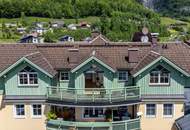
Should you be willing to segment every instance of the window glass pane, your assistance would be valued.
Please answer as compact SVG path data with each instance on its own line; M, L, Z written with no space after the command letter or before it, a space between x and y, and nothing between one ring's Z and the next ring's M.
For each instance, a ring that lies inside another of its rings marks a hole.
M38 84L38 78L37 74L33 73L30 73L29 76L29 84Z
M169 83L169 73L165 72L162 72L160 75L160 83Z
M172 116L173 114L173 104L164 104L164 113L163 114L167 116Z
M153 70L152 71L151 73L150 71L150 83L162 83L160 84L165 83L169 83L169 77L170 79L169 75L169 71L160 65L158 66Z
M128 72L126 71L120 71L118 74L118 79L122 81L128 81Z
M24 105L17 105L15 106L16 110L16 115L19 116L24 116L25 114L25 112Z
M150 73L150 83L158 83L159 81L159 72L154 72L154 71Z
M27 74L19 74L19 80L20 84L28 84L28 81Z
M146 115L151 116L155 116L156 114L156 105L154 104L147 104L146 107Z
M90 118L94 118L103 117L104 112L103 114L103 108L85 108L84 113L84 117Z
M67 72L61 72L60 75L60 79L63 80L69 80L69 73Z
M32 105L33 111L33 115L36 116L41 116L42 114L42 106L39 104L35 104L37 105Z

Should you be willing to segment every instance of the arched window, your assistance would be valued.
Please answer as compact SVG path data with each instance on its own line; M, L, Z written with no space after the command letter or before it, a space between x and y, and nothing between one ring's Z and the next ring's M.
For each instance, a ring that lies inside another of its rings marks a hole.
M155 85L159 84L168 85L170 81L170 72L166 69L160 65L158 66L150 72L150 84L154 84L152 85L157 84Z
M30 67L26 66L28 67L26 67L18 73L18 81L20 86L29 85L38 85L38 73Z

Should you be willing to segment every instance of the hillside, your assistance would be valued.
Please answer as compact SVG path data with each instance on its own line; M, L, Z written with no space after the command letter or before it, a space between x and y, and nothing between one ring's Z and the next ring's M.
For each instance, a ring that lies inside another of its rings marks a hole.
M0 6L1 18L16 18L23 19L19 21L16 21L26 24L26 26L30 26L30 23L23 17L43 17L51 19L63 19L66 21L70 21L70 19L74 19L74 23L79 21L79 19L89 17L96 17L100 20L95 20L96 22L89 23L92 24L91 29L97 29L100 31L110 39L114 41L131 41L133 33L140 30L143 26L147 26L151 32L158 32L162 35L168 35L166 28L160 24L161 20L159 15L147 9L143 6L134 0L75 0L4 0L0 2ZM3 22L7 21L6 21L0 20Z
M184 20L189 21L190 13L190 0L136 0L141 3L146 7L152 9L157 12L164 16L174 17L176 18L180 18Z

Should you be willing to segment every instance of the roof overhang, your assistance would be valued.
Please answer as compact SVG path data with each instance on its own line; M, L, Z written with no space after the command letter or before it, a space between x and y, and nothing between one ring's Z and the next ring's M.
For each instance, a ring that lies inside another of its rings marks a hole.
M100 60L94 56L92 56L86 60L71 70L72 73L76 72L78 70L91 61L94 60L100 64L114 73L116 71L114 69Z
M28 59L24 57L23 57L17 61L13 64L1 72L0 73L0 77L1 77L7 73L15 67L19 65L20 63L24 62L29 64L40 71L45 74L51 78L54 76L50 74L46 71L37 65L32 62Z
M162 60L164 61L177 70L183 74L188 77L190 77L190 74L182 69L178 66L166 58L162 56L161 56L155 60L140 70L134 74L133 73L133 77L136 77L149 68L157 63Z

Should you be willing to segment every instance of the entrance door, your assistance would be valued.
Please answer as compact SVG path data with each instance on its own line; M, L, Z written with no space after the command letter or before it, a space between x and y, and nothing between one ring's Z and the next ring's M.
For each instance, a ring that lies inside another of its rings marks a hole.
M89 89L90 88L102 88L103 86L103 73L101 72L102 73L98 72L100 73L96 72L98 73L85 73L85 88Z

